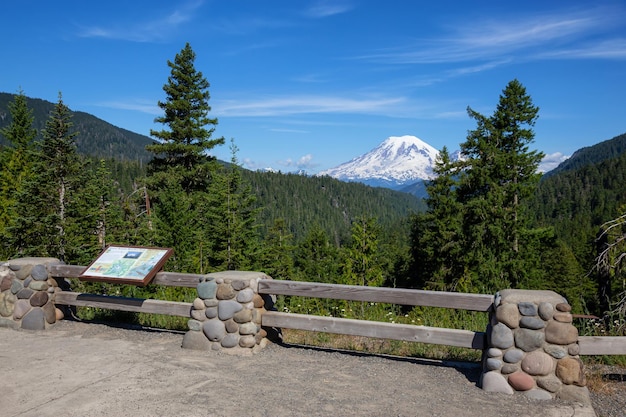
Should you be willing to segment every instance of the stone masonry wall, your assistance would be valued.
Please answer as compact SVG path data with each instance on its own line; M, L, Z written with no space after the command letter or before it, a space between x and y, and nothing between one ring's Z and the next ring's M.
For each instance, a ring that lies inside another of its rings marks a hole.
M48 275L47 265L61 262L56 258L20 258L0 264L0 325L13 328L21 328L31 330L43 330L57 321L63 318L63 313L54 305L55 293L60 290L56 280Z
M488 347L483 356L483 373L481 379L482 388L487 391L509 393L522 392L533 399L551 399L556 398L590 404L590 400L583 369L579 356L578 331L572 324L571 307L563 297L551 291L505 290L496 294L490 324L487 330Z
M225 347L228 352L239 353L249 353L262 346L266 343L267 332L261 327L261 317L266 308L270 309L273 304L271 297L258 294L258 282L262 279L272 279L268 276L260 272L229 271L209 274L202 278L197 286L197 293L198 297L194 300L190 319L188 323L189 329L183 339L183 348L206 350L220 350Z

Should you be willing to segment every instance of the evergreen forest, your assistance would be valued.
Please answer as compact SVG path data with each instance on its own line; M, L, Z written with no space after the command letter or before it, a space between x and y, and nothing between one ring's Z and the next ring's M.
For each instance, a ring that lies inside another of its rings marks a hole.
M14 94L0 94L0 260L26 256L52 256L72 265L87 265L109 244L167 247L175 250L164 269L172 272L203 273L227 270L259 270L277 279L493 294L504 288L549 289L566 296L576 313L597 315L604 330L624 336L626 225L626 134L578 152L554 172L542 177L536 170L543 155L532 148L539 109L518 79L510 81L504 88L493 115L483 115L468 107L468 116L477 123L460 147L466 159L452 162L447 149L442 149L435 169L438 177L426 185L428 196L422 200L410 194L322 177L245 170L238 165L236 141L214 136L217 119L211 116L209 83L195 65L195 54L189 43L167 64L171 73L163 87L162 115L154 119L163 129L151 131L152 139L117 128L86 113L70 111L60 92L56 104L29 98L21 90ZM429 324L435 315L418 308L282 297L277 306L286 311ZM196 296L187 289L121 286L79 282L83 290L111 294L190 301ZM231 161L217 161L209 152L217 146L229 146ZM178 326L163 319L133 318L149 325ZM483 331L485 323L476 324Z

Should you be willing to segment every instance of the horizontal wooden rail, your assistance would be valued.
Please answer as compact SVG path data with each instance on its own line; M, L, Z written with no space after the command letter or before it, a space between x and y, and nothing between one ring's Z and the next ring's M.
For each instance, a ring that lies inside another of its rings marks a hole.
M357 286L265 279L258 281L258 292L262 294L300 296L417 306L438 307L486 312L492 308L493 296L482 294L458 293L393 288ZM486 334L481 332L369 321L295 314L267 311L262 315L262 324L266 326L379 338L438 344L476 349L486 349ZM60 305L83 306L123 311L161 314L184 317L190 317L192 303L108 296L70 292L55 293L55 303ZM626 337L597 336L579 336L580 355L626 355ZM158 272L152 282L157 285L195 288L205 274ZM56 278L78 278L87 267L57 264L48 266L50 274ZM212 274L217 278L249 279L263 273L240 271L225 271ZM592 318L579 314L578 318Z
M485 333L462 330L380 322L308 315L297 314L269 311L262 314L262 326L296 329L312 331L397 340L454 346L481 350L485 348Z
M579 355L626 355L626 336L579 336L578 342L580 349Z
M167 315L185 317L191 317L192 303L166 301L162 300L132 298L100 295L71 292L59 292L55 294L55 304L86 307L92 307L123 311L162 314Z
M204 274L175 273L171 272L159 272L151 282L153 284L168 286L188 287L195 288L199 282L200 278L204 277ZM51 275L57 278L78 278L86 268L85 266L63 265L50 265L48 268Z
M458 293L379 287L371 287L304 282L276 280L261 280L258 285L258 292L263 294L302 296L318 298L324 298L396 304L401 305L440 307L486 312L490 310L493 302L493 296L482 294Z

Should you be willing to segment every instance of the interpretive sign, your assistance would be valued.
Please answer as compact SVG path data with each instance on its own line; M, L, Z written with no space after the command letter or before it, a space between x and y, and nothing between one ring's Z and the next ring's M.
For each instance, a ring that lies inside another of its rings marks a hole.
M106 248L98 257L95 261L88 266L78 278L82 280L136 285L143 286L147 285L161 268L174 251L169 248L133 247L111 245Z

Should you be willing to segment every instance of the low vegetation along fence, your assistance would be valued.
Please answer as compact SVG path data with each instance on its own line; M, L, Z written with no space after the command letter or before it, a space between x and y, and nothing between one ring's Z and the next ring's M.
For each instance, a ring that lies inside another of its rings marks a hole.
M263 324L267 326L360 336L445 345L483 350L486 345L486 333L473 331L371 321L267 311L263 316ZM441 307L486 312L490 311L493 301L493 295L469 294L390 288L356 286L289 281L268 280L259 283L259 292L264 294L312 297L413 306Z
M260 281L258 292L265 294L296 296L394 304L411 306L438 307L489 313L493 311L494 295L459 293L406 289L356 286L289 281L272 281ZM482 350L487 347L487 333L463 330L379 322L268 311L263 315L263 324L267 326L322 332L445 345ZM578 343L580 348L579 355L626 355L626 337L594 336L578 336Z
M65 283L67 278L78 278L86 267L61 264L49 258L24 258L0 265L0 324L33 329L43 329L63 316L58 306L83 306L133 312L163 314L188 318L189 328L183 339L182 347L211 350L230 348L249 350L264 346L268 329L284 328L445 345L481 350L483 354L481 386L488 391L512 393L518 391L539 399L558 398L589 402L580 355L626 355L626 337L579 337L568 302L552 291L503 290L495 295L471 294L274 280L260 272L228 271L204 275L158 272L152 282L156 285L196 288L198 296L192 303L120 297L72 292ZM275 295L297 296L413 306L438 307L484 312L490 317L486 331L482 332L289 313L273 311L273 299Z

